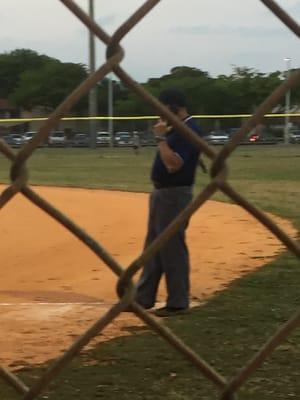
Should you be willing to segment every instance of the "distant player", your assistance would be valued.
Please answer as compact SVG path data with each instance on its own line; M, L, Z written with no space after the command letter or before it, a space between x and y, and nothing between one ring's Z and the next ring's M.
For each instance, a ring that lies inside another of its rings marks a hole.
M138 132L134 131L133 134L133 146L134 152L135 154L139 154L140 144L140 138Z

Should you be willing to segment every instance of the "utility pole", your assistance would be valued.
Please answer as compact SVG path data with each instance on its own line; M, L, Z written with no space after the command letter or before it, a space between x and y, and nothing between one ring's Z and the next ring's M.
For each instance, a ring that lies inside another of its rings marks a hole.
M95 37L93 33L89 30L89 64L90 74L95 73ZM97 88L95 87L90 90L89 95L89 116L92 117L97 116ZM97 122L96 120L90 120L89 126L90 142L90 148L96 148ZM92 20L94 20L94 0L89 0L89 15Z
M113 85L112 74L109 74L108 77L108 118L109 116L108 125L108 130L110 137L110 146L113 147L114 143L114 133L113 118L112 120L113 114Z
M291 90L288 90L287 94L286 92L285 103L285 115L286 113L285 120L284 139L284 144L288 145L290 140L289 137L289 132L290 116L289 118L290 108ZM284 60L286 63L286 79L288 79L290 75L291 63L291 58L286 57Z

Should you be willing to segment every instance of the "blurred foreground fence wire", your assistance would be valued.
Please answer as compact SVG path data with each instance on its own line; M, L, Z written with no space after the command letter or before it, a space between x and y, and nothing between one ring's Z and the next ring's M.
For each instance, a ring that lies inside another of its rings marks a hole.
M197 354L169 329L159 322L134 301L135 289L132 279L146 261L150 259L166 242L216 191L220 190L232 200L253 215L257 220L271 231L294 255L300 259L300 246L275 224L260 210L255 207L231 186L226 161L249 131L254 128L291 88L300 82L300 70L296 70L260 105L252 116L244 122L241 128L218 153L201 139L131 77L120 65L125 53L119 42L162 0L148 0L110 36L97 24L72 0L59 0L100 40L107 46L107 60L63 101L43 124L36 135L16 155L6 143L0 140L0 150L11 162L11 183L0 195L0 209L4 206L19 192L67 229L102 260L119 278L117 289L120 301L114 305L91 326L85 332L80 338L76 340L64 354L55 361L31 387L27 387L19 378L4 367L0 367L0 376L18 392L23 400L36 399L73 359L78 352L130 305L137 316L142 320L154 331L178 351L208 379L218 387L220 400L234 399L237 391L271 354L274 350L300 323L300 310L285 324L279 329L246 365L242 366L239 372L229 381L222 376L198 354ZM121 265L96 241L86 233L73 221L36 193L28 184L27 161L39 145L48 137L49 133L74 105L83 96L111 71L131 90L151 105L158 114L168 119L176 129L197 146L211 161L211 180L193 201L137 259L133 260L129 266L125 267ZM300 38L300 26L274 0L256 0L262 3L296 35Z

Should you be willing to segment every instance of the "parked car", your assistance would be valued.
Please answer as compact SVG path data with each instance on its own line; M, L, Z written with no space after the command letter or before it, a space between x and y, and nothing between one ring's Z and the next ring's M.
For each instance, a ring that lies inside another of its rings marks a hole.
M24 145L28 143L33 137L33 136L37 134L37 132L35 131L27 131L29 132L25 132L22 136L23 136L23 143ZM43 147L45 144L45 140L42 144L41 142L38 147Z
M133 137L131 133L129 132L116 132L115 137L115 145L118 146L133 146Z
M240 144L244 145L257 144L276 144L280 142L280 138L273 133L273 132L268 130L266 128L262 129L254 129L247 134L247 136L242 139ZM241 128L229 128L227 131L231 139Z
M100 131L102 132L97 132L96 143L97 146L106 147L110 146L110 136L109 132L105 131Z
M264 132L259 134L258 133L254 133L249 136L248 139L249 143L256 144L276 144L279 142L277 138L272 134L268 132Z
M145 132L141 132L140 137L140 142L141 146L156 146L155 136L154 136L153 132L149 131L143 131Z
M228 128L226 131L226 132L230 138L234 136L240 129L241 128Z
M259 141L260 137L258 134L254 133L255 134L252 134L245 140L249 139L247 140L251 143L255 143Z
M48 145L51 146L66 146L67 142L65 133L62 131L53 131L55 132L51 132L48 138Z
M290 143L294 143L292 144L298 143L299 145L300 141L300 130L298 131L294 131L290 133Z
M23 136L19 134L11 134L6 136L5 135L4 139L9 146L16 148L21 147L23 144Z
M10 135L4 135L6 136L2 136L1 138L7 145L12 146L13 146L13 141Z
M88 147L89 145L89 137L87 134L81 133L76 133L73 138L71 142L71 145L75 147Z
M36 133L35 131L27 131L29 132L25 132L23 135L23 140L24 144L28 143L33 137Z
M206 136L204 136L204 138L209 144L216 145L223 145L228 142L229 138L229 136L226 132L222 131L212 131Z

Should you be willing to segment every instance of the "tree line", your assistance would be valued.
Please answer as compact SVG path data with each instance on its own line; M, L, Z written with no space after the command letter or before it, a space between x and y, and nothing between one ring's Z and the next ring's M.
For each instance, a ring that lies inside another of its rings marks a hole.
M197 68L185 66L178 66L171 69L170 73L157 78L151 78L146 82L142 83L143 87L156 96L165 88L174 87L184 90L187 96L189 109L192 114L223 114L252 113L255 109L285 78L283 71L277 71L267 74L248 67L234 67L231 75L220 75L214 78L208 73ZM18 49L13 51L0 54L0 98L8 99L14 106L30 110L37 106L53 109L77 86L89 75L88 67L83 64L66 63L28 49ZM120 81L113 80L114 114L122 116L131 115L152 115L156 112L142 100L125 87ZM98 108L99 115L107 115L108 109L108 79L104 78L97 86ZM86 115L88 111L88 98L86 95L72 110L79 115ZM292 92L292 104L300 104L300 86L298 85ZM284 98L280 105L284 106Z

